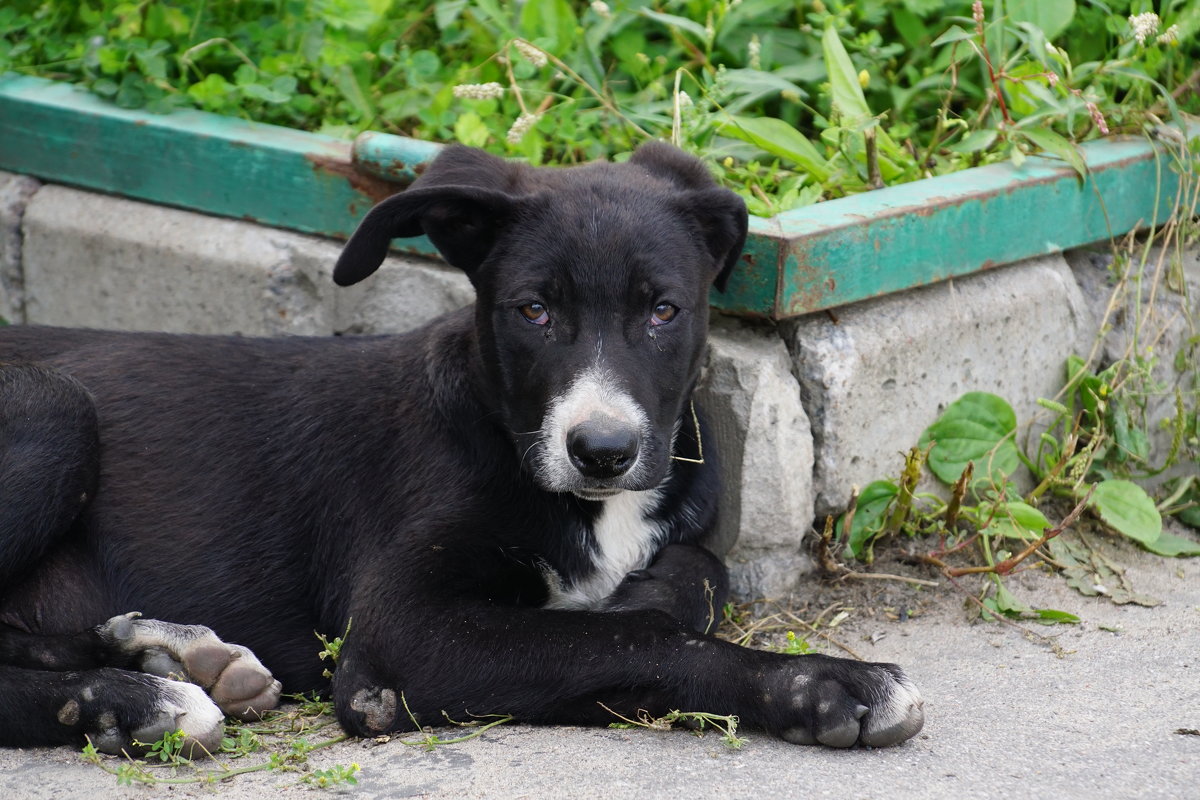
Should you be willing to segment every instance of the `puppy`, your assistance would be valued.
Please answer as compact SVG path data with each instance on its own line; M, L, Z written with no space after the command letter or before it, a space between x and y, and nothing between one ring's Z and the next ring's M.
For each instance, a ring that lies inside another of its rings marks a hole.
M425 235L476 287L476 305L399 336L271 340L15 328L0 333L0 745L77 743L85 734L111 752L181 726L193 748L217 746L223 713L252 716L275 705L280 691L327 690L312 631L339 635L353 622L331 685L338 717L347 732L367 736L476 715L509 714L527 722L606 724L618 713L700 710L728 714L796 743L891 745L913 736L923 725L921 696L898 667L817 656L790 656L741 648L710 635L728 586L724 566L701 544L716 522L719 486L714 444L692 396L704 361L710 286L721 288L738 261L748 226L743 201L714 183L702 163L664 144L645 144L625 163L551 169L509 163L475 150L449 146L410 188L373 208L348 243L333 274L341 286L364 280L379 267L393 238Z

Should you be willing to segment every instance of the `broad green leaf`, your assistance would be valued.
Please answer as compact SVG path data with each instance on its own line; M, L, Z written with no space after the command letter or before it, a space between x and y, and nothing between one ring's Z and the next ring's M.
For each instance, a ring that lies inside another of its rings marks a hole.
M1074 0L1007 0L1007 8L1009 19L1014 23L1027 22L1033 24L1043 32L1047 39L1053 39L1065 30L1073 18L1076 10Z
M860 121L864 118L872 116L856 72L847 52L835 28L827 27L822 38L822 44L826 68L830 82L834 109L849 121Z
M702 24L683 17L654 11L642 7L640 14L650 19L671 27L686 31L694 36L701 44L707 44L709 40L709 33Z
M851 523L845 556L870 561L870 543L882 530L888 507L899 492L899 487L888 481L876 481L867 485L860 494L857 502L855 515Z
M993 129L986 129L972 132L955 144L948 146L951 151L964 154L974 153L989 148L997 139L999 132Z
M1106 524L1116 531L1144 545L1149 545L1159 538L1162 532L1162 519L1153 501L1141 487L1127 480L1113 479L1098 483L1088 503Z
M1007 617L1014 619L1030 619L1043 624L1076 624L1080 622L1080 618L1073 614L1061 610L1032 608L1019 600L1009 591L999 577L992 575L996 590L994 597L987 598L982 603L998 615L1002 614Z
M319 0L316 4L318 12L323 20L333 29L350 29L356 31L365 31L385 14L392 4L392 0Z
M528 0L522 7L520 18L521 28L525 38L532 39L548 38L554 40L547 49L562 52L571 43L577 24L575 14L567 0Z
M1004 399L990 393L972 392L964 395L949 406L938 420L921 434L919 446L923 449L936 442L930 453L927 463L933 474L950 485L959 478L969 462L975 462L975 479L998 483L1016 470L1019 462L1013 437L1016 427L1016 415Z
M1200 488L1194 483L1182 499L1196 504L1183 509L1174 515L1179 520L1190 527L1200 529Z
M1023 502L1017 501L1010 501L1000 505L988 530L1006 537L1032 541L1042 536L1046 529L1053 527L1039 510Z
M1088 170L1086 164L1076 148L1071 142L1059 134L1045 127L1038 126L1027 128L1019 128L1014 131L1044 151L1061 159L1069 164L1077 173L1081 180L1085 178Z
M434 5L436 24L440 30L445 30L454 25L467 5L468 0L439 0Z
M797 97L802 99L808 96L808 92L797 84L772 72L750 69L730 69L725 71L725 80L732 91L739 95L759 96L787 91L794 93Z
M351 67L344 65L330 75L331 81L354 108L365 122L374 116L374 110L370 100L364 91Z
M767 117L751 117L733 116L730 122L722 125L719 130L721 134L733 137L750 143L772 154L791 161L820 181L826 180L831 173L828 164L816 147L800 132L783 120Z
M935 39L931 46L935 47L959 41L970 39L976 36L975 31L965 29L957 25L953 25L936 39Z
M1050 609L1035 609L1037 616L1037 621L1046 624L1077 624L1081 621L1078 616L1065 611Z
M922 44L929 36L929 31L918 15L905 8L897 8L892 13L892 19L897 31L910 47L916 47Z
M255 83L239 86L239 91L244 95L248 97L266 102L275 104L287 102L290 98L290 94L286 94L278 91L270 87Z
M1142 544L1146 549L1156 554L1169 557L1188 556L1200 556L1200 542L1163 531L1154 541Z
M1005 587L1003 583L998 577L993 575L993 579L996 587L995 601L997 609L1009 616L1018 617L1033 610L1031 608L1020 601Z
M488 129L480 116L474 112L469 111L459 115L455 121L454 128L455 137L461 143L469 146L480 147L487 143L490 133Z
M499 26L503 31L505 38L515 38L519 36L518 32L513 28L506 9L502 8L498 0L475 0L469 5L472 13L479 14Z

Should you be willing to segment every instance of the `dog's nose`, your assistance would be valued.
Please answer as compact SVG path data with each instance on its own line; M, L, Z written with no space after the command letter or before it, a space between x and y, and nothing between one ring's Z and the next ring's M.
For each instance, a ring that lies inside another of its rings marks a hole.
M567 449L574 466L585 476L598 479L615 478L627 472L634 462L638 453L639 439L637 430L626 425L606 420L589 420L576 425L567 433Z

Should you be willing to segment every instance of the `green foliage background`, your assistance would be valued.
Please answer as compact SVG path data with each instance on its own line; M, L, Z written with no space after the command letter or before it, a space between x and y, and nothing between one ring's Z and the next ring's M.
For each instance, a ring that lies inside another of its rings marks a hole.
M407 0L7 0L0 9L0 68L80 82L120 106L158 111L191 107L345 137L370 128L436 141L461 141L539 163L571 163L625 154L646 136L668 137L713 159L714 169L745 196L755 213L766 214L886 183L896 183L1043 149L1072 161L1069 142L1097 136L1094 107L1112 130L1139 130L1148 123L1200 108L1195 91L1176 92L1193 75L1199 51L1200 4L1178 0L987 0L985 37L978 35L969 0L614 0L607 4L546 0L438 0L432 4ZM1152 10L1177 31L1176 43L1134 42L1129 16ZM499 99L456 99L454 86L490 82L506 87ZM509 43L524 38L552 57L543 68L520 57ZM527 135L509 137L511 126L524 110L538 116ZM866 153L865 131L878 145L878 176L872 176ZM984 51L1001 77L990 80ZM995 86L1001 87L1005 109L998 108Z

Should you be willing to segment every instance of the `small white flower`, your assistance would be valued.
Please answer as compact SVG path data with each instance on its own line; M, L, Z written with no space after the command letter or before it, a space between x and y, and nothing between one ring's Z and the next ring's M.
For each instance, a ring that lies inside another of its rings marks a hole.
M517 145L521 140L538 121L541 117L541 115L526 113L522 113L509 129L506 138L509 144Z
M611 19L611 10L607 3L603 2L603 0L595 0L590 6L594 13L603 19Z
M540 68L545 67L548 63L548 59L544 52L524 40L516 39L512 42L516 48L523 57L536 67Z
M972 8L974 21L977 25L983 23L985 15L982 0L975 0Z
M1178 24L1172 24L1161 34L1157 36L1156 41L1158 44L1171 45L1178 43Z
M686 91L680 90L677 95L677 104L680 109L684 108L693 107L694 103Z
M757 34L753 34L749 43L748 47L749 65L751 69L761 69L761 43Z
M503 96L504 88L499 82L490 82L481 84L462 84L454 86L453 93L456 98L473 99L479 99L498 98Z
M1158 31L1160 22L1158 15L1152 12L1147 12L1130 16L1129 21L1135 38L1139 45L1144 45L1147 38L1152 37Z

